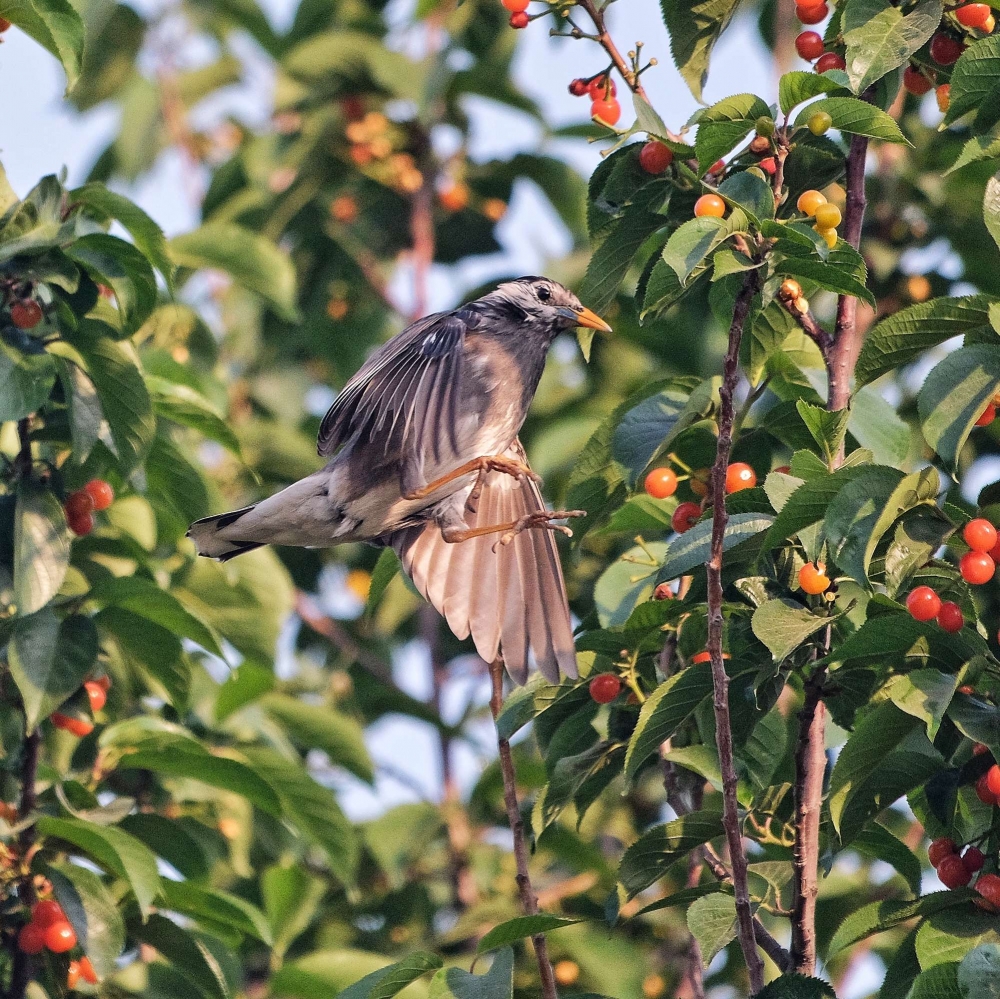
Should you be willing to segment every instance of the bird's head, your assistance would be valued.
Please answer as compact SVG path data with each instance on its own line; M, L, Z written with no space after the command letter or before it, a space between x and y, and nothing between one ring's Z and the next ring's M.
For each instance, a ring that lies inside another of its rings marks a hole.
M545 330L552 336L575 327L585 327L607 333L611 333L611 327L591 310L585 307L573 293L558 282L545 277L525 276L499 285L497 289L485 297L484 301L501 309L521 324L527 323Z

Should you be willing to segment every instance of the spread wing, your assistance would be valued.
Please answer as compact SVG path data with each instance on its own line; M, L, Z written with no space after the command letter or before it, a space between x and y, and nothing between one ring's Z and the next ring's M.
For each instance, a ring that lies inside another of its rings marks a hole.
M441 445L449 441L454 454L458 451L455 434L465 334L479 324L479 314L472 309L464 308L450 312L431 315L412 324L374 353L349 381L323 419L318 436L318 453L328 457L357 433L369 441L383 443L385 455L432 455L439 461Z
M564 580L553 533L543 529L529 529L516 536L509 545L492 550L500 534L487 535L455 544L446 543L435 524L398 530L389 540L420 593L441 613L456 636L463 639L471 635L481 658L490 663L501 649L509 675L519 684L525 683L532 660L547 679L558 683L560 669L567 675L576 677L575 651ZM468 527L498 524L518 519L523 514L544 509L543 501L535 482L523 482L497 471L486 478L476 512L465 514ZM519 440L505 454L522 462L527 461Z

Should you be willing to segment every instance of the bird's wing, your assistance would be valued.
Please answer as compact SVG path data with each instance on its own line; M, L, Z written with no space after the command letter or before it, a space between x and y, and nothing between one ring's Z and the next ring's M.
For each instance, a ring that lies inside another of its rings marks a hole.
M559 672L576 677L576 660L566 590L553 532L543 529L526 529L506 545L492 551L500 533L487 535L452 544L445 542L436 523L403 529L389 539L418 590L441 613L456 636L463 639L471 635L481 658L490 663L501 649L508 672L517 683L525 683L532 660L547 679L558 683ZM465 515L469 528L513 521L525 514L546 509L537 486L533 481L520 481L504 473L492 472L486 478L476 511ZM527 462L520 442L515 440L506 456Z
M359 431L368 440L384 444L385 455L427 453L439 460L441 444L450 443L454 453L459 449L454 439L465 334L478 325L479 313L465 307L451 312L431 315L412 324L377 351L348 382L323 419L318 436L318 453L328 457Z

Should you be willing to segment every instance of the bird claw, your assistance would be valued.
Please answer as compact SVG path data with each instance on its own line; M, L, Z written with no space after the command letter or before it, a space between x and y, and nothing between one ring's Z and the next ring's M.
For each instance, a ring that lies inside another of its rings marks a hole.
M563 534L568 537L574 536L572 530L566 525L553 523L553 521L586 516L586 511L580 510L558 511L547 511L543 510L524 515L517 520L512 528L505 532L493 546L493 551L497 552L499 547L509 545L517 535L528 529L540 528Z
M487 456L480 459L480 466L474 486L466 501L466 509L470 512L476 512L478 501L485 483L486 476L492 471L497 471L511 476L521 482L527 479L539 484L543 481L541 476L519 461L501 456Z

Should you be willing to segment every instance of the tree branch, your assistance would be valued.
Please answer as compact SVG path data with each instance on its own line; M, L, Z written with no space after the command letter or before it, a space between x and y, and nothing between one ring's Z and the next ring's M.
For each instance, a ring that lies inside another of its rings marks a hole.
M21 766L21 794L17 818L22 821L34 812L37 806L36 785L40 745L40 734L37 728L25 737ZM11 936L13 955L10 984L6 994L7 999L24 999L31 975L32 958L18 947L15 938ZM29 907L35 902L35 893L31 873L29 869L19 881L19 900ZM35 827L33 823L21 832L18 842L21 862L24 863L35 841Z
M795 300L781 300L781 304L798 324L805 334L816 343L828 368L831 363L831 354L834 343L834 339L828 331L820 325L813 315L811 311L801 312L796 308Z
M735 302L720 392L719 434L716 457L712 470L713 519L710 556L707 566L708 592L708 648L711 658L717 743L723 784L723 821L731 858L739 941L749 973L752 994L763 989L763 962L756 948L754 924L747 881L747 861L743 846L736 794L737 778L735 769L728 692L729 680L722 655L723 615L722 559L724 534L728 518L725 501L725 483L731 448L733 423L735 414L733 398L739 375L738 365L740 344L753 299L758 290L759 274L754 270L748 272Z
M516 776L509 741L501 737L498 730L497 737L498 752L504 792L504 802L513 838L513 849L517 872L516 880L522 907L526 915L535 915L538 910L536 897L530 880L527 850L524 837L524 826L519 807L516 790ZM535 934L532 938L542 986L543 999L557 999L557 990L553 971L547 952L547 941L544 934ZM503 659L499 657L489 665L492 690L490 707L495 723L503 704L503 688L504 666Z
M428 307L428 278L435 251L435 237L433 221L432 188L429 175L425 172L423 185L413 196L410 221L414 275L414 298L412 319L418 319L426 314Z

